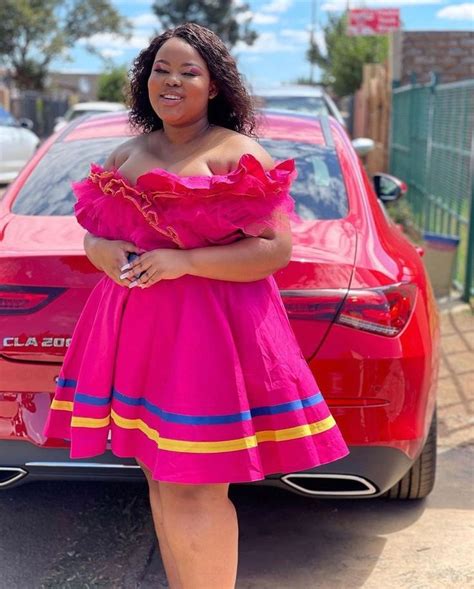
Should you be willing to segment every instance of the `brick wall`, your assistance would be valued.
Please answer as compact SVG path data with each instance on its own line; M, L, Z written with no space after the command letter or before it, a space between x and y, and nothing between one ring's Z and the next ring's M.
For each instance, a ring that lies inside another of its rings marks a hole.
M432 71L439 73L439 83L447 83L474 78L474 31L448 31L414 32L403 32L403 38L401 52L401 86L410 83L412 73L416 74L417 83L428 83Z

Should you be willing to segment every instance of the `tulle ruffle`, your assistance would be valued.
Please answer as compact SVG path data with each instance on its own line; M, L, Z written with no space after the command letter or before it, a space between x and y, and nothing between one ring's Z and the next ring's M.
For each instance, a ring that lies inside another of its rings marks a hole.
M297 174L294 161L290 159L279 163L270 170L265 170L259 161L251 154L245 154L240 158L236 170L224 175L182 177L159 168L141 175L133 186L117 169L107 170L96 164L91 164L90 176L72 185L77 199L75 212L78 222L90 232L108 238L118 224L123 228L132 220L126 218L130 211L130 204L141 215L149 227L181 248L195 247L211 243L230 243L243 234L250 236L259 236L266 228L277 229L286 226L289 220L296 222L300 220L294 209L295 204L289 193L291 184ZM118 203L128 203L127 211ZM136 218L132 226L136 228Z

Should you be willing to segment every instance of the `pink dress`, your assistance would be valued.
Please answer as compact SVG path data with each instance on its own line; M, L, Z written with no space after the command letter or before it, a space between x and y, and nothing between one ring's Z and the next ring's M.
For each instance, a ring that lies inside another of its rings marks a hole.
M193 484L258 481L271 474L301 471L342 458L350 452L306 362L291 327L273 276L249 282L234 282L186 275L174 280L163 280L146 289L121 287L105 274L94 287L77 323L66 354L44 432L46 436L70 440L70 458L87 458L105 452L110 431L112 453L120 457L135 457L145 463L156 480ZM278 227L283 217L297 219L289 189L296 174L294 160L285 160L267 172L251 154L243 154L235 171L224 175L182 177L158 168L141 176L133 186L117 170L107 171L93 163L88 177L73 185L77 201L74 208L79 223L93 234L110 239L124 239L147 251L160 248L191 248L227 244L247 235L257 235L266 227Z

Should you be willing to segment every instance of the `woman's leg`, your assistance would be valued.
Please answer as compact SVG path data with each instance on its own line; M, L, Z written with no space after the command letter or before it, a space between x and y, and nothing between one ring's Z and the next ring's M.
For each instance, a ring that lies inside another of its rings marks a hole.
M170 588L171 589L182 589L182 585L179 578L178 567L167 540L163 525L163 516L160 495L159 482L152 479L151 473L142 462L135 458L136 461L143 471L147 479L149 490L149 495L154 525L159 544L160 552Z
M183 589L234 589L237 575L238 553L238 523L235 507L228 497L229 484L177 484L160 481L160 493L165 533L172 552L176 559Z

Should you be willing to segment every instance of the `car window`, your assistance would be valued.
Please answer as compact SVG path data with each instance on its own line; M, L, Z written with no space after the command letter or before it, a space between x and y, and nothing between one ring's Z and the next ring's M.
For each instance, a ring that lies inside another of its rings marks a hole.
M328 219L344 218L348 212L348 200L344 182L337 154L334 149L321 146L289 141L261 139L261 143L269 152L276 162L294 157L298 174L291 187L291 194L295 201L295 208L298 215L305 220Z
M103 165L109 153L126 138L118 137L111 139L98 139L94 140L56 143L52 147L38 163L19 192L12 206L12 212L24 215L73 215L73 207L75 200L71 187L71 182L76 181L86 176L89 172L91 161Z
M12 211L17 214L28 215L72 215L75 198L71 188L71 182L79 180L88 174L91 161L102 165L114 147L125 140L125 136L116 138L56 143L42 159L25 182L13 204ZM296 203L296 211L300 217L307 220L340 218L347 214L348 206L345 188L337 156L334 150L319 146L288 141L262 139L261 143L271 154L276 161L295 158L298 175L291 188L291 193Z
M326 115L331 114L323 97L294 97L288 96L282 97L280 96L276 97L260 97L259 100L263 101L263 107L268 108L281 109L293 111L309 113L317 115Z

